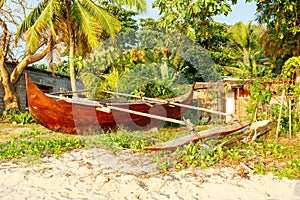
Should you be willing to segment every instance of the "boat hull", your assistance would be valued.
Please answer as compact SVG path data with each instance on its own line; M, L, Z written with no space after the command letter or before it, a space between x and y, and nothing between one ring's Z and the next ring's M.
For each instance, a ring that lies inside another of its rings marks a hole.
M141 130L150 129L164 124L165 121L126 112L115 110L105 109L111 107L116 107L143 113L175 119L181 117L186 110L186 109L166 103L160 104L152 104L144 102L130 103L115 103L103 105L84 105L79 103L71 102L64 100L56 100L43 93L35 84L31 82L27 74L26 73L27 97L29 111L36 122L53 131L68 134L75 134L93 130L101 130L106 131L120 127L132 130ZM174 101L185 104L190 104L193 96L193 87L191 90L180 98Z

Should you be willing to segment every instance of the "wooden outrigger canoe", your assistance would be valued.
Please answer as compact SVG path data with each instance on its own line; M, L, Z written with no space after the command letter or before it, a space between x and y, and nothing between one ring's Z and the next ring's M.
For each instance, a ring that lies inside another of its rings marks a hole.
M42 92L35 84L31 82L27 73L26 75L27 97L29 111L36 122L53 131L68 134L75 134L83 131L98 130L107 130L122 127L134 130L149 129L161 125L166 121L178 123L184 125L185 123L177 119L187 110L187 108L172 104L171 102L187 105L191 103L193 96L193 87L185 94L175 98L163 101L163 103L160 103L148 101L138 101L122 103L108 103L102 104L96 101L76 99L67 98L56 100Z

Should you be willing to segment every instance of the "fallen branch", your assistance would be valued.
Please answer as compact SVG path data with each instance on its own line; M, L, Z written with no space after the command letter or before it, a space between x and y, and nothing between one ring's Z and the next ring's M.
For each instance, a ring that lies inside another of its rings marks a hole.
M159 144L155 146L147 147L143 148L146 150L158 151L161 150L172 150L177 148L177 147L189 144L193 142L198 142L199 140L213 137L218 136L223 136L228 135L249 126L251 123L250 121L246 121L244 122L238 122L232 125L226 126L215 126L207 130L197 132L194 130L189 130L192 134L183 137L164 143ZM186 126L189 128L191 128L188 121L185 120Z
M236 145L241 141L246 142L253 141L258 137L259 137L265 134L272 129L276 127L276 122L267 122L269 123L262 124L258 127L257 128L257 124L253 123L252 128L251 127L245 131L246 132L222 143L220 146L225 147L225 146L229 148L230 148ZM256 135L255 133L256 131Z

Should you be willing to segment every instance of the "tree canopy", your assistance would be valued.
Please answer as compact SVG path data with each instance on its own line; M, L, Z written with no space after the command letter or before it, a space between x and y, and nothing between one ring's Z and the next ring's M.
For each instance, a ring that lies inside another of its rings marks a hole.
M262 42L264 46L265 55L271 58L274 65L275 71L276 73L280 73L281 68L286 60L291 57L300 55L300 22L299 18L300 14L300 0L279 0L275 1L271 0L256 0L257 10L257 19L259 23L266 24L267 30L262 38Z
M17 38L23 33L27 33L27 50L30 54L36 52L40 44L40 39L45 37L54 41L54 46L59 39L65 44L68 51L68 55L72 90L76 91L76 82L74 60L74 56L85 54L97 47L100 40L111 36L120 31L121 26L119 21L115 17L100 6L89 0L66 0L62 1L58 0L45 0L40 2L38 6L29 14L19 27L17 34ZM117 1L111 1L114 3L127 5L131 7L135 7L140 11L145 10L145 1L134 0L126 1L119 0Z

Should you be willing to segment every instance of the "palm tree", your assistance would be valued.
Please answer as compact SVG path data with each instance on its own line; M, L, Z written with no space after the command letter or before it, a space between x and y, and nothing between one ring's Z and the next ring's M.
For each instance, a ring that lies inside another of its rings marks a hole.
M263 26L258 26L252 25L252 24L251 20L248 24L244 24L243 22L238 22L231 27L229 28L230 38L229 40L233 48L237 60L241 60L243 61L239 63L241 69L248 75L256 77L259 73L257 67L257 62L260 55L262 55L262 51L260 47L259 46L259 38L263 30ZM248 71L244 71L247 69L248 67Z
M39 4L28 16L19 27L17 34L18 39L24 32L26 35L27 51L32 54L37 51L41 42L42 38L47 38L52 37L56 44L62 42L67 46L69 61L71 86L73 91L76 91L75 69L73 60L75 55L82 55L89 52L96 47L97 47L99 40L115 35L120 29L120 22L113 16L100 6L89 0L42 0ZM110 3L116 3L119 5L126 5L132 8L134 7L139 11L144 11L146 8L146 0L111 0Z

